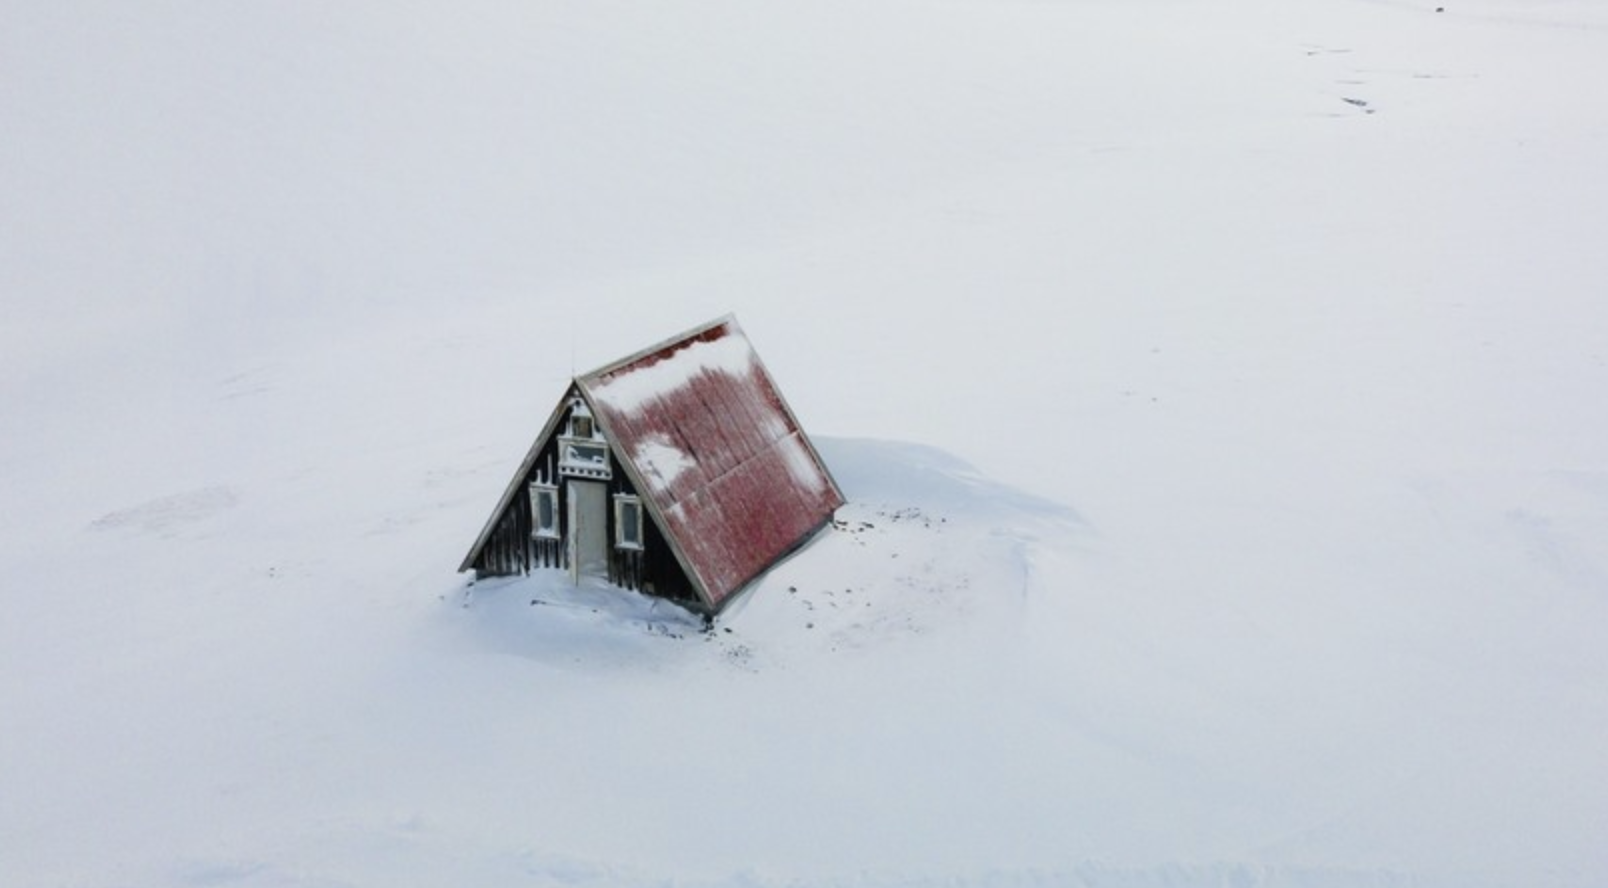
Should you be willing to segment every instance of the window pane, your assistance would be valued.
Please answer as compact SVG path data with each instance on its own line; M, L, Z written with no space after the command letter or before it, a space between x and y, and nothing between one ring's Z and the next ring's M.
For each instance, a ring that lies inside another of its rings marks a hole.
M533 536L545 538L554 538L558 537L557 518L557 490L550 486L534 483L530 487L531 520Z
M576 464L586 464L598 466L604 465L606 458L606 451L603 447L577 444L572 444L567 446L565 453L565 462Z
M642 515L640 502L636 497L627 495L618 495L615 500L616 538L616 546L623 548L641 549L643 545L642 540Z
M628 503L623 504L622 513L624 539L627 543L640 545L640 511L637 503Z

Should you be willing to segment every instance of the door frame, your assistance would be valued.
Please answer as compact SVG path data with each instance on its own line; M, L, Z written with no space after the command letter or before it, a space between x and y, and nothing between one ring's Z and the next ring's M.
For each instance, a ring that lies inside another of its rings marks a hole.
M607 581L609 566L609 500L606 482L570 478L566 483L566 491L568 526L567 552L572 583L579 585L583 576L595 576ZM585 570L591 565L592 571Z

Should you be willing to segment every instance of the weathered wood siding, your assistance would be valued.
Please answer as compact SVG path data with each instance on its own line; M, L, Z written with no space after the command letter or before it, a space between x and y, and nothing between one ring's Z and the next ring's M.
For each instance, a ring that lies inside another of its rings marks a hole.
M473 566L477 576L505 576L526 574L538 569L568 569L569 506L567 485L557 472L558 442L556 434L544 444L536 460L521 482L522 491L509 502ZM650 514L644 511L642 549L624 549L613 545L618 535L613 495L638 495L611 449L610 458L612 480L608 481L607 538L609 542L608 580L615 585L686 603L696 602L696 594ZM534 538L529 486L538 481L556 486L559 539Z

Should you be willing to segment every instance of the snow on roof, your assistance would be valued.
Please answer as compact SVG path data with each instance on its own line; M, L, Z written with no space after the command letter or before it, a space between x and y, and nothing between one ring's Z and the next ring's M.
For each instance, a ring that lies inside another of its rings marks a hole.
M716 608L725 599L800 544L828 520L844 498L735 320L729 317L576 379L687 572Z
M757 358L746 339L739 334L708 341L693 341L678 350L674 344L624 367L601 376L599 383L590 390L593 398L623 412L641 411L663 393L686 386L701 374L720 373L737 376L750 372Z

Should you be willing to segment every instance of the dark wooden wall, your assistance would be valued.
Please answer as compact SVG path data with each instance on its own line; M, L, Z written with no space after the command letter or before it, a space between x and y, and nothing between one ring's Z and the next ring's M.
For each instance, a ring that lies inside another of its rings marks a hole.
M556 441L550 440L543 449L530 472L520 481L519 490L497 520L496 526L473 564L477 576L501 576L525 574L535 569L567 567L562 539L567 530L567 517L562 506L563 493L560 485L560 507L557 515L561 540L532 539L533 522L528 487L539 475L551 482L555 478L556 460Z
M519 493L508 505L473 565L477 576L503 576L527 574L537 569L567 569L568 505L568 489L556 472L558 443L556 436L544 445L530 472L521 480ZM608 580L615 585L693 605L698 598L661 532L644 506L643 549L635 550L614 547L617 532L612 497L616 494L638 495L611 451L610 458L612 479L608 482L607 537L609 544ZM559 539L532 539L533 520L528 488L539 477L558 489L558 511Z

